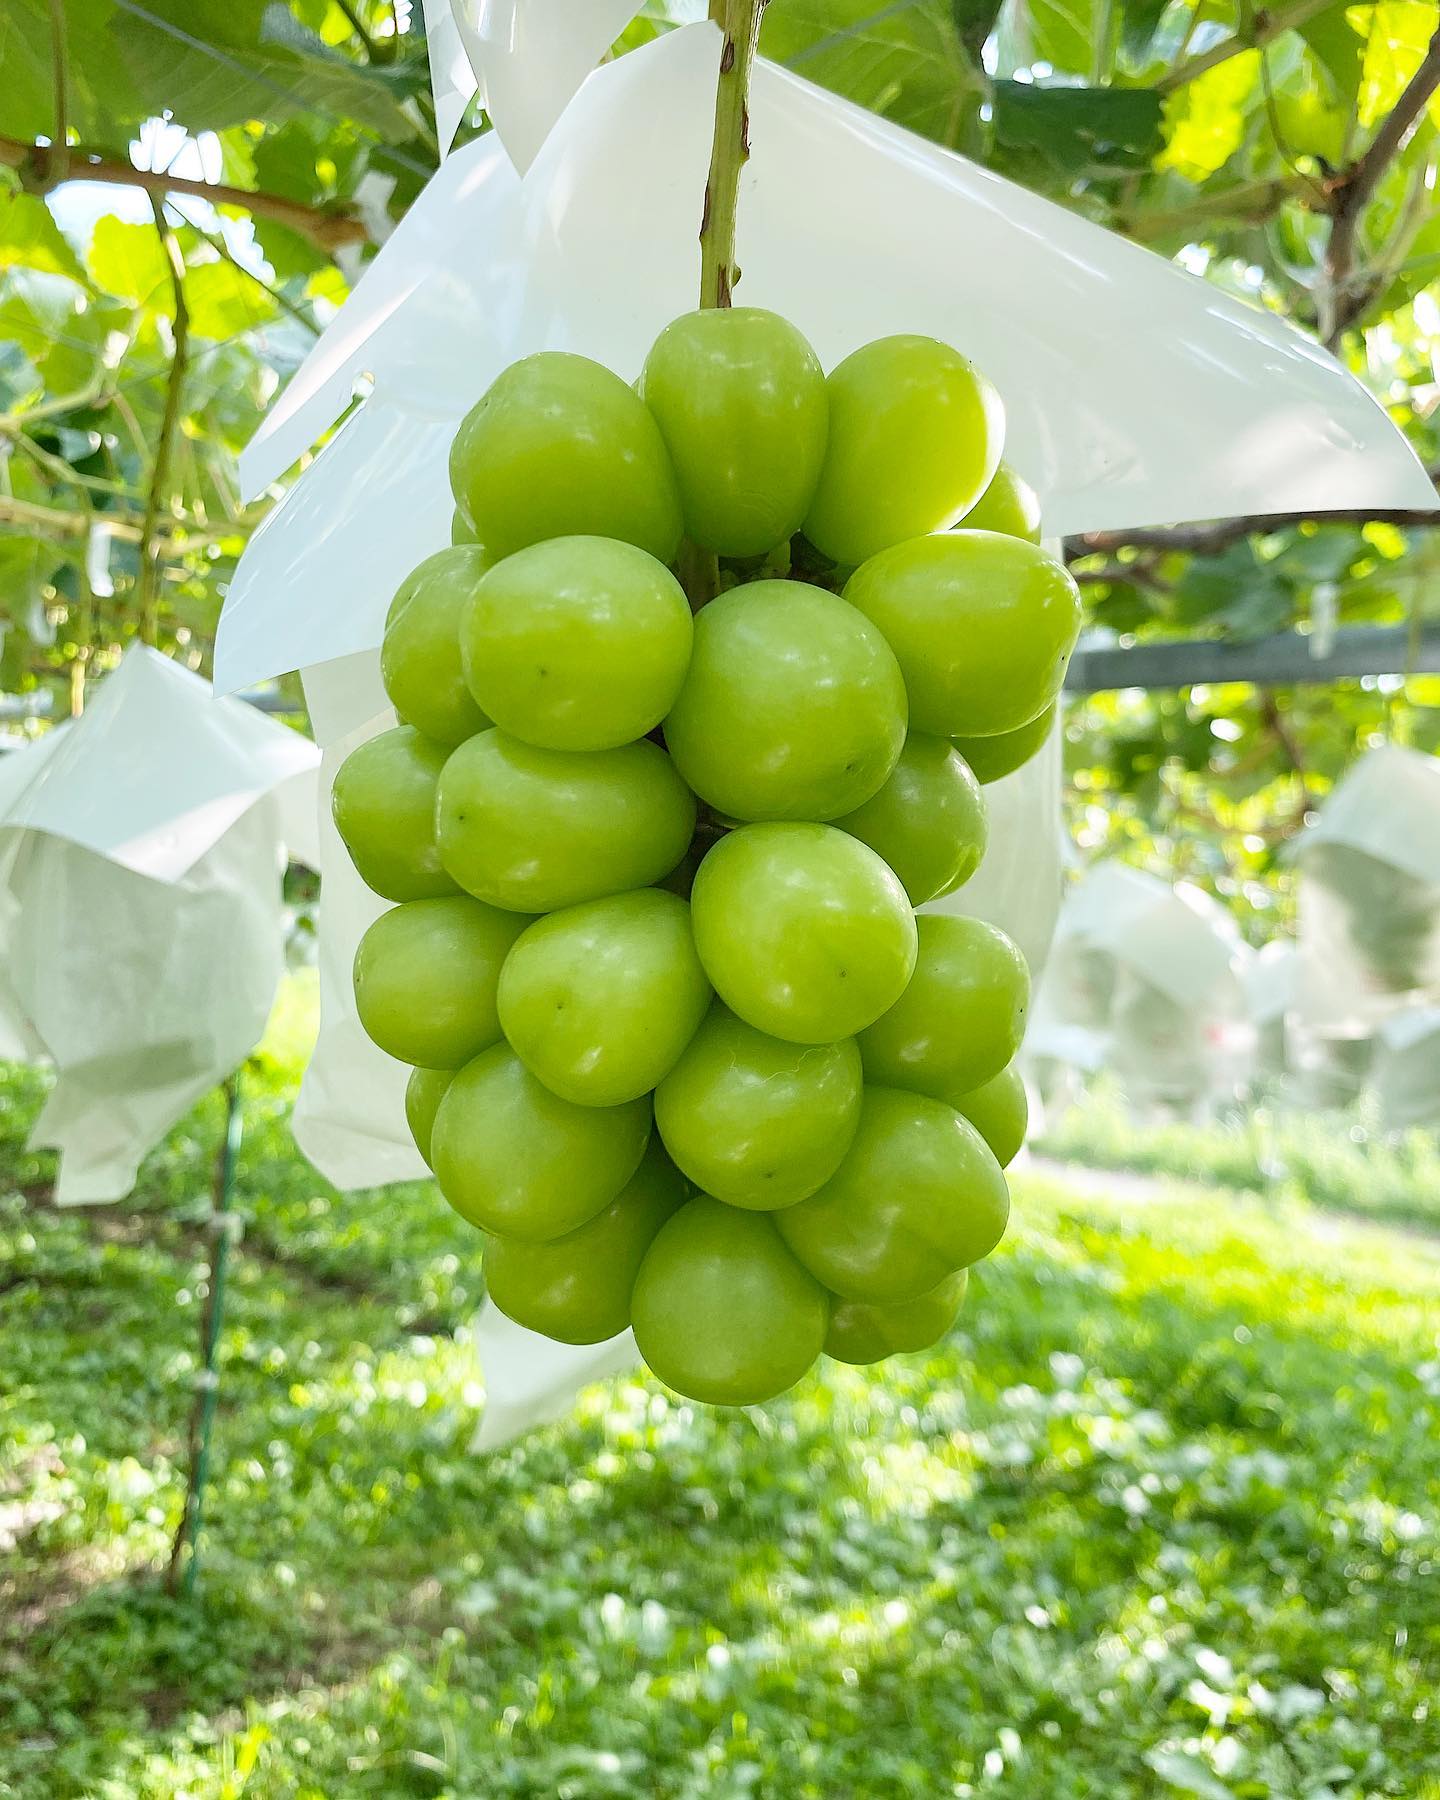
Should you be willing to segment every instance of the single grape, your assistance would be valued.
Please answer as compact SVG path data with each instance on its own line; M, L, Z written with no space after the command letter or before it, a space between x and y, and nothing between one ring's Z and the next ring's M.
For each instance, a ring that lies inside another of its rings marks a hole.
M1023 1145L1028 1123L1028 1100L1023 1080L1013 1061L987 1081L970 1090L947 1097L949 1103L976 1127L1003 1168L1008 1166Z
M619 1195L636 1171L650 1135L651 1108L644 1098L615 1108L578 1107L554 1095L532 1075L507 1044L497 1042L458 1072L436 1112L431 1145L434 1171L445 1198L462 1217L486 1231L524 1242L547 1242L583 1226Z
M1013 772L1031 759L1048 739L1054 726L1058 703L1053 702L1029 723L1011 731L986 737L957 737L952 740L954 746L982 785L988 785Z
M814 1195L775 1215L776 1227L794 1254L817 1279L841 1298L884 1304L912 1300L930 1292L951 1273L986 1256L1001 1239L1008 1216L1008 1193L1003 1173L978 1131L949 1106L923 1095L877 1086L866 1086L856 1138L833 1178Z
M430 1164L430 1146L435 1113L454 1076L454 1069L430 1069L414 1067L408 1079L405 1096L405 1110L407 1123L416 1146L426 1163Z
M336 774L330 799L335 826L363 882L381 897L399 902L456 894L458 886L443 868L435 834L436 792L448 751L409 726L399 726L367 740L347 755Z
M653 1138L635 1174L618 1195L584 1224L558 1238L540 1244L493 1236L487 1240L484 1257L486 1293L501 1312L522 1326L562 1343L587 1344L606 1341L629 1327L632 1291L641 1261L659 1229L685 1198L685 1183Z
M784 1247L771 1217L726 1206L705 1195L684 1204L661 1228L641 1264L632 1297L632 1324L641 1354L656 1376L685 1397L717 1405L752 1405L768 1400L794 1384L811 1366L821 1350L830 1312L827 1294Z
M912 728L949 737L994 735L1027 725L1057 698L1082 620L1079 591L1064 565L1033 545L997 533L960 531L913 539L879 553L855 572L845 587L845 597L877 625L897 655L908 689Z
M1012 1059L1023 1037L1030 987L1028 968L1020 951L1002 930L979 919L936 913L918 919L919 956L908 987L887 1013L858 1036L867 1081L944 1098L969 1092L997 1074Z
M679 772L700 796L724 814L747 820L784 819L824 820L852 810L877 791L895 765L905 738L906 696L899 666L880 632L844 600L804 583L766 579L733 589L705 606L695 621L694 650L680 696L665 721L665 740Z
M828 376L829 435L819 483L804 522L804 534L827 556L845 567L859 564L882 549L916 535L944 530L961 518L984 492L998 465L1004 438L1004 410L997 392L962 355L931 337L903 335L874 340L847 356Z
M378 1047L397 1059L428 1070L455 1069L501 1037L496 998L502 962L528 921L521 915L496 909L463 895L408 902L381 915L362 935L354 959L355 1000L361 1024Z
M917 939L915 919L900 882L880 857L859 841L829 826L805 823L745 825L722 838L701 862L692 890L692 919L698 953L713 985L730 1010L758 1030L797 1043L828 1044L852 1035L878 1018L901 996L915 966Z
M931 1347L949 1332L959 1314L968 1284L968 1269L961 1268L919 1298L883 1305L838 1299L833 1306L823 1351L836 1360L855 1365L873 1364L891 1355L915 1352Z
M874 848L900 879L913 906L963 886L980 865L988 837L987 811L978 783L961 758L944 739L911 732L888 781L856 811L833 821L835 826Z
M502 372L461 423L449 456L451 488L480 540L497 560L536 542L580 533L631 542L667 564L674 558L683 532L675 479L658 425L632 388L603 365L572 353L543 351L516 362Z
M447 761L437 798L437 834L443 865L461 887L494 905L520 911L549 911L656 882L681 861L694 829L695 801L663 750L648 740L593 754L533 748L495 728L466 741Z
M459 639L473 697L499 726L522 741L545 748L588 751L618 747L644 737L665 716L680 690L690 658L693 619L684 591L670 571L643 550L617 540L583 536L552 539L521 550L493 567L475 589Z
M862 1074L854 1039L819 1045L795 1045L756 1031L717 1001L655 1094L655 1125L676 1163L705 1193L733 1205L762 1212L781 1208L807 1196L829 1179L848 1148L859 1117Z
M797 531L811 502L825 450L828 410L823 372L815 354L800 332L777 314L757 308L740 307L688 313L665 328L648 354L639 391L658 423L675 469L687 535L697 544L726 556L755 557L788 540Z
M694 946L688 904L671 893L648 887L587 902L539 919L520 936L507 959L499 986L499 1014L507 1039L534 1075L559 1096L580 1105L613 1106L646 1095L671 1069L705 1015L712 993Z
M460 652L460 631L462 615L490 561L482 550L463 545L439 552L422 562L399 588L388 611L381 651L382 681L399 718L438 742L452 747L492 723L476 704L465 681Z
M1009 535L1037 544L1041 541L1041 510L1037 494L1008 463L1002 460L985 492L960 522L964 529L983 530Z

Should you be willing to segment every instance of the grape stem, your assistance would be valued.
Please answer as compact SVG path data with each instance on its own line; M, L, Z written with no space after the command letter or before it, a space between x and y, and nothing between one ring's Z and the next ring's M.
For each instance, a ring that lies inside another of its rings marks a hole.
M749 156L749 89L765 0L710 0L709 18L721 28L723 39L717 83L712 148L699 236L702 256L700 308L728 308L741 273L735 261L736 218L740 173Z

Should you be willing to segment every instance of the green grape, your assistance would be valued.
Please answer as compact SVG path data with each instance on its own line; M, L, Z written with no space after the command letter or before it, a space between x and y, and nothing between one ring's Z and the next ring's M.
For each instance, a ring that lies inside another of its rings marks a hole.
M619 1194L584 1224L558 1238L540 1244L493 1236L485 1244L484 1271L487 1295L501 1311L521 1326L563 1343L588 1344L607 1341L629 1327L632 1289L642 1260L658 1230L683 1201L686 1189L680 1176L653 1138L635 1174Z
M414 1067L408 1079L405 1096L405 1110L407 1123L416 1146L426 1163L430 1164L430 1145L436 1111L454 1076L454 1069L431 1069Z
M411 727L402 725L365 741L347 756L335 776L331 799L334 824L365 885L387 900L408 901L454 894L458 886L443 868L435 834L436 787L448 752Z
M989 531L1012 536L1037 544L1041 538L1041 510L1037 494L1008 463L1002 460L984 494L960 522L964 529Z
M885 860L903 884L913 906L960 887L976 872L984 854L988 833L987 813L979 785L961 758L945 740L911 732L889 780L857 810L832 822L840 829L870 846Z
M458 505L453 509L451 524L450 537L452 546L476 545L478 541L473 524L468 519L462 509Z
M569 352L541 351L504 369L461 423L449 456L451 489L479 538L496 560L545 539L583 534L620 539L669 564L678 550L683 528L674 474L657 424L634 390L605 366Z
M823 820L852 810L877 791L891 773L905 739L906 695L898 664L879 631L843 600L805 583L765 579L733 589L705 606L697 617L690 671L664 726L667 746L682 776L700 796L724 814L747 820L786 819Z
M688 313L662 331L645 362L639 391L659 425L676 472L686 533L696 544L727 556L758 556L787 541L800 526L813 495L825 450L828 409L823 372L814 352L799 331L775 313L744 307Z
M949 528L980 498L995 472L1003 445L1005 412L997 392L963 356L933 338L905 334L876 340L854 351L828 377L829 437L819 482L803 528L808 539L836 563L849 567L904 539Z
M403 582L389 608L381 652L381 670L384 687L399 717L438 742L452 747L492 723L476 704L467 685L461 663L460 632L462 615L490 561L480 549L462 546L444 550L427 559Z
M880 1305L858 1301L838 1300L833 1307L823 1351L836 1360L855 1365L872 1364L893 1355L928 1349L946 1335L958 1316L968 1286L968 1270L963 1267L944 1279L937 1287L912 1300Z
M498 726L527 743L552 749L590 751L618 747L643 737L664 717L679 692L690 657L693 621L684 591L671 572L644 551L617 540L584 536L553 539L521 550L495 566L478 584L459 638L471 692Z
M1057 698L1082 620L1078 587L1062 564L1033 545L997 533L962 531L909 540L880 553L855 572L845 587L845 597L877 625L897 655L908 690L912 727L943 736L987 736L1024 727Z
M495 905L518 911L549 911L656 882L681 861L694 829L695 801L663 750L648 740L593 754L533 748L495 728L466 741L447 761L437 798L437 837L444 866L462 888Z
M948 1102L977 1128L1003 1169L1008 1166L1023 1145L1028 1123L1028 1101L1023 1080L1013 1061L987 1081L969 1091L947 1096Z
M920 917L918 958L910 984L888 1012L858 1036L867 1081L944 1098L973 1090L994 1076L1013 1058L1023 1036L1031 985L1023 956L1009 937L997 927L975 918L940 914Z
M355 1001L361 1024L378 1047L397 1059L428 1070L456 1069L501 1036L496 1000L503 960L528 921L522 916L496 909L463 895L407 902L381 915L361 937L354 960Z
M823 1344L829 1313L828 1295L785 1248L770 1217L728 1206L702 1195L683 1206L661 1228L643 1260L632 1294L632 1324L641 1354L656 1376L685 1397L717 1405L752 1405L768 1400L794 1384L812 1366Z
M647 1099L612 1108L578 1107L554 1095L533 1076L507 1044L496 1043L464 1066L453 1080L437 1111L432 1136L432 1164L443 1195L460 1215L485 1231L524 1242L547 1242L584 1225L619 1195L636 1171L650 1136L651 1110Z
M986 1256L1001 1239L1008 1216L1008 1192L1002 1170L977 1130L952 1108L925 1095L867 1085L855 1140L835 1175L816 1194L775 1215L776 1227L794 1254L816 1279L841 1298L883 1304L912 1300L930 1292L951 1273Z
M553 913L528 927L510 953L500 979L499 1014L507 1039L532 1073L560 1097L581 1105L614 1106L646 1094L670 1071L704 1016L712 993L694 946L688 905L675 895L651 888L609 896Z
M1048 739L1055 723L1058 703L1053 702L1032 721L1011 731L986 737L955 737L952 743L982 785L988 785L1013 772L1031 759Z
M883 860L861 842L829 826L805 823L747 824L723 837L701 862L692 890L692 919L699 956L715 989L730 1010L758 1030L797 1043L828 1044L852 1035L881 1016L902 994L914 968L917 948L916 922L902 886Z
M785 1207L815 1191L832 1175L848 1148L859 1117L862 1075L858 1051L852 1039L812 1046L785 1042L753 1029L717 1002L655 1094L655 1124L674 1162L706 1193L732 1205L763 1212Z

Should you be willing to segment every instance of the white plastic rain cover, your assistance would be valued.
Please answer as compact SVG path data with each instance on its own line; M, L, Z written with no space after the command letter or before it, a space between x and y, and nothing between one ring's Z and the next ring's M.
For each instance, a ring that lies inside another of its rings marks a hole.
M0 762L0 1042L9 1056L53 1063L57 1079L31 1141L62 1153L56 1195L59 1204L117 1200L130 1191L141 1159L190 1106L241 1062L263 1034L283 966L281 883L287 845L302 860L316 860L313 825L318 754L309 741L236 700L213 701L207 683L153 651L136 647L100 686L86 714Z

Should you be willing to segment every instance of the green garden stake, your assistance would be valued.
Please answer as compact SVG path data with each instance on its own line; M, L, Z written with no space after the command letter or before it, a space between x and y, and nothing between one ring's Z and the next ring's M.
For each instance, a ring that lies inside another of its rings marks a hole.
M217 1354L223 1319L226 1275L232 1243L238 1238L244 1221L230 1209L242 1132L238 1071L222 1085L226 1106L225 1127L215 1164L212 1216L213 1248L208 1296L202 1322L203 1360L197 1380L189 1433L189 1477L184 1507L167 1571L167 1587L187 1599L194 1595L199 1563L198 1543L203 1519L203 1500L208 1474L214 1420L218 1402Z

